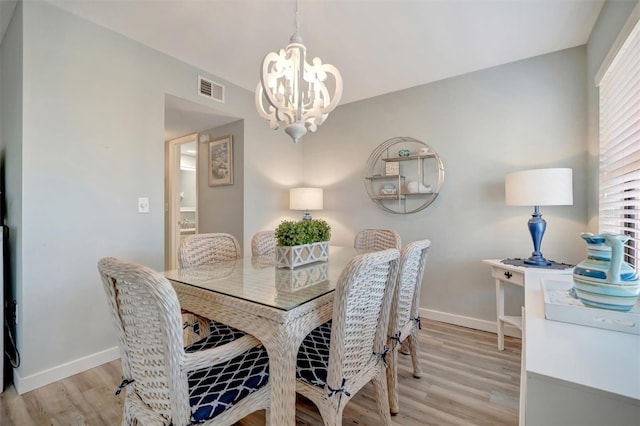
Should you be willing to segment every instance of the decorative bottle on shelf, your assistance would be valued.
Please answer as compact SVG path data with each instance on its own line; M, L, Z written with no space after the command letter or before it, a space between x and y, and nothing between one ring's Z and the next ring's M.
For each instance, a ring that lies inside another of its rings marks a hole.
M628 240L629 236L621 234L611 234L607 233L596 235L589 233L582 233L581 236L587 244L587 258L576 266L573 273L574 289L577 295L584 304L601 308L623 311L631 310L636 304L640 290L640 279L633 267L624 261L624 243Z

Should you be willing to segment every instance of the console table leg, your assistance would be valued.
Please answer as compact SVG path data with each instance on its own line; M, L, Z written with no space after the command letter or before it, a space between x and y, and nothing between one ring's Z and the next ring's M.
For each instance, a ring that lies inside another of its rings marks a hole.
M500 351L504 350L504 323L501 319L504 315L504 288L502 284L501 280L496 279L496 296L497 318L497 328L498 348Z

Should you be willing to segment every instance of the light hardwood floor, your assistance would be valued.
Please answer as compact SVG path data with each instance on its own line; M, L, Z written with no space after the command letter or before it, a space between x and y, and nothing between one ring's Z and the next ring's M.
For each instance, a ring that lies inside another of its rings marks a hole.
M496 335L489 333L432 321L423 320L420 333L421 361L424 374L421 379L413 379L409 356L399 355L400 414L392 418L395 424L411 426L486 425L517 425L521 350L520 339L505 337L505 351L498 351ZM115 361L19 396L11 386L0 397L0 426L28 426L33 425L87 426L119 425L121 420L123 397L113 395L121 379L120 362ZM368 384L351 400L344 412L344 425L378 425L380 421L376 413L372 387ZM319 413L310 402L300 398L297 405L297 425L321 425ZM242 420L241 426L264 425L264 412L258 412Z

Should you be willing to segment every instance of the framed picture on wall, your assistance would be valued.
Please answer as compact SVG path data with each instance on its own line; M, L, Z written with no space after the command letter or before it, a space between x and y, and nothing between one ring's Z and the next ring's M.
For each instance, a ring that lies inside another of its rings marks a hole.
M233 185L233 156L232 135L228 135L218 139L208 142L208 157L209 165L208 172L209 186Z

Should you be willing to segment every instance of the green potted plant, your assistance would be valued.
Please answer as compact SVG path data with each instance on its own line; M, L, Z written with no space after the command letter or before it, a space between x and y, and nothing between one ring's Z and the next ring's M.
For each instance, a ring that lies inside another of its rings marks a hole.
M285 220L279 224L275 231L275 236L277 244L276 251L276 262L278 267L292 269L298 266L314 262L325 261L328 259L328 242L330 238L330 227L327 222L321 219L310 219L312 220L290 221Z

